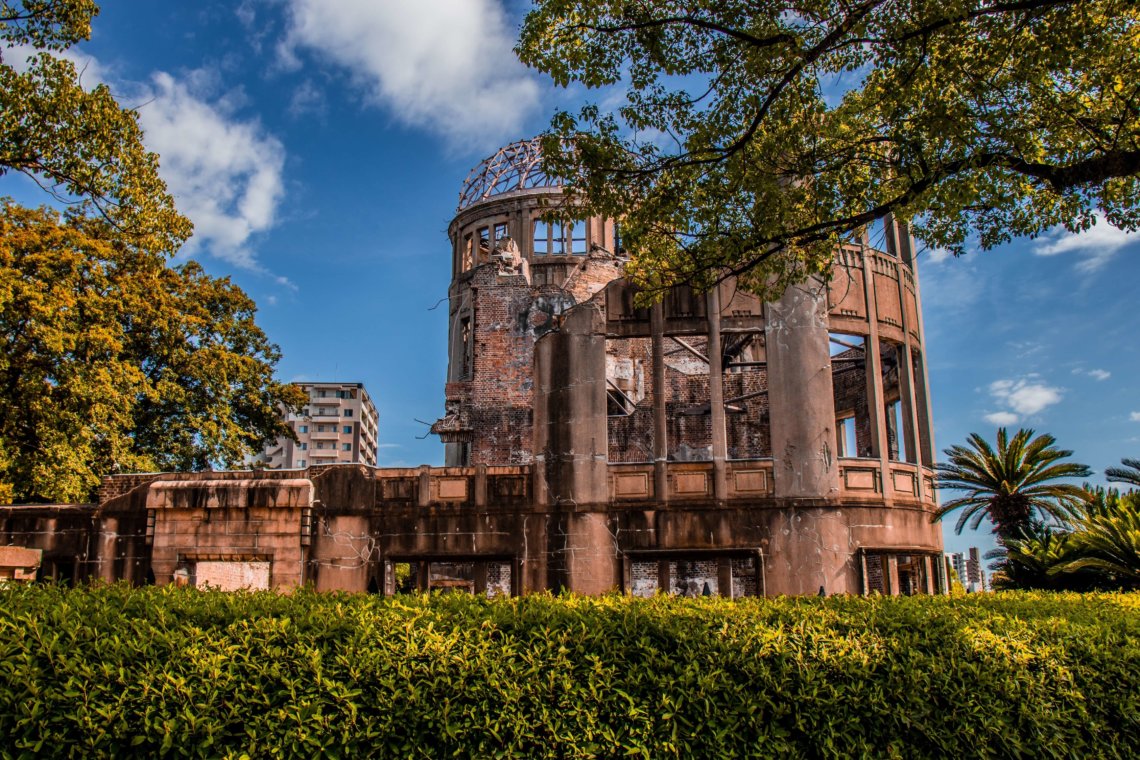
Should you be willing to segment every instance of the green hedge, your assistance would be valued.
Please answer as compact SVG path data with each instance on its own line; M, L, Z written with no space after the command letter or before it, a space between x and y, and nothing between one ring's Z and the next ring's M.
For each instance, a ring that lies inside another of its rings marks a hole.
M1013 593L957 598L793 598L766 600L583 598L538 596L492 601L457 595L384 599L362 595L238 594L119 586L70 590L42 586L0 588L0 753L4 757L250 756L343 757L853 757L1136 757L1140 741L1140 595Z

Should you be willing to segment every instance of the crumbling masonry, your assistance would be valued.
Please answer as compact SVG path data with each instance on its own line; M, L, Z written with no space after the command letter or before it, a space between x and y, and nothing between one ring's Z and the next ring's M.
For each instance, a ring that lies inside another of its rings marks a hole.
M547 221L563 199L560 184L539 172L536 142L520 142L503 149L471 172L449 231L453 264L445 415L433 427L446 446L446 466L401 469L340 465L285 471L108 476L97 506L0 507L1 542L43 549L41 576L284 588L310 583L317 588L382 592L443 587L492 594L564 589L591 594L606 592L703 594L934 593L945 588L940 527L933 523L932 439L920 303L912 242L904 227L888 219L881 229L885 250L874 250L868 239L837 251L832 278L792 288L777 302L765 304L728 281L704 295L679 286L652 308L636 308L633 288L624 278L619 229L601 218Z

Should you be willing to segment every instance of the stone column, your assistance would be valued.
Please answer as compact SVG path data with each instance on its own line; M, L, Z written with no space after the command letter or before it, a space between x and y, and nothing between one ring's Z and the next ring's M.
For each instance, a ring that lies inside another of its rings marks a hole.
M112 583L116 581L115 572L115 563L119 522L117 518L107 517L102 519L98 539L98 576L101 581Z
M889 457L881 357L881 346L879 338L874 255L865 243L861 245L868 321L868 333L864 343L865 357L865 371L867 382L867 401L873 456L879 459L881 492L886 496L889 486Z
M726 473L727 441L723 387L723 355L721 337L721 310L718 283L711 288L707 295L708 350L709 370L709 378L714 498L720 501L727 497Z
M620 586L620 570L617 551L608 523L608 431L605 352L604 315L599 305L590 301L568 311L559 331L545 334L535 345L535 450L543 453L547 500L551 508L547 542L553 568L551 582L579 593L598 594Z
M652 364L653 447L654 465L654 492L656 500L661 503L668 502L667 462L668 456L667 421L666 409L667 401L666 377L664 358L664 327L663 304L659 301L651 306L650 313Z
M838 469L834 450L835 434L834 406L828 333L826 288L815 279L804 284L790 287L777 302L767 304L766 337L775 497L821 499L835 496L838 492Z

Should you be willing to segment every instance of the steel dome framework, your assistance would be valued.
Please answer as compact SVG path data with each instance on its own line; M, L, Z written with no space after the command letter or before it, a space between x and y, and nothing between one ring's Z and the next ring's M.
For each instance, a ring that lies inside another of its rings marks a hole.
M559 187L563 184L561 179L547 175L541 168L541 150L539 138L515 142L500 149L473 168L465 180L460 193L457 211L461 211L475 204L501 194L524 190Z

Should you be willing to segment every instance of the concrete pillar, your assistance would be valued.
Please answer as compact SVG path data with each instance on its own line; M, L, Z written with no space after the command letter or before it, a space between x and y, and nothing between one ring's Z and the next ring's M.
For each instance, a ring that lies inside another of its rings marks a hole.
M900 451L900 459L922 466L923 461L919 452L919 426L914 375L910 318L906 306L909 299L906 286L906 273L913 270L914 257L913 242L905 225L892 219L894 234L890 239L894 240L899 260L898 290L904 342L899 352L899 367L901 407L903 418L905 443L905 452ZM919 494L924 486L919 482Z
M607 462L608 444L604 317L598 305L588 302L570 310L566 315L560 330L546 334L535 344L535 449L545 457L546 483L550 504L608 504Z
M718 282L707 293L708 353L713 473L714 499L723 500L727 497L726 463L727 457L727 439L723 387L723 354L721 340L721 312Z
M653 448L654 466L654 492L656 500L662 504L668 501L667 461L668 457L667 420L666 410L667 392L665 381L663 304L659 301L651 305L650 314L652 362Z
M613 535L609 529L607 512L579 512L568 514L566 544L564 548L567 588L574 593L597 596L620 588L620 565Z
M481 463L476 466L474 481L474 502L475 506L480 507L486 506L487 500L487 464Z
M115 563L118 535L118 528L119 522L117 518L107 517L102 519L98 539L98 576L101 581L112 583L116 581L115 572Z
M919 433L918 438L921 465L932 467L935 459L935 448L930 410L930 393L925 353L925 338L921 305L922 303L914 241L907 227L902 227L900 239L905 261L913 276L916 302L916 315L917 325L909 325L918 334L918 359L914 382L915 404Z
M862 255L865 289L865 300L868 316L868 333L864 343L866 364L865 371L867 382L867 402L872 443L872 456L879 459L880 473L880 487L885 497L889 487L889 468L888 445L881 357L881 347L878 328L878 318L873 257L874 255L864 241L862 248Z
M608 447L604 314L599 305L591 301L568 311L559 331L546 334L535 344L535 448L544 458L541 474L551 510L546 543L548 555L547 581L553 588L564 587L577 593L598 594L615 588L620 584L618 554L604 509L594 511L609 504Z
M431 467L428 465L421 465L419 469L417 503L419 507L424 507L429 506L431 498L430 490L431 476Z
M789 287L779 301L766 305L766 336L772 448L774 459L775 497L819 499L831 497L838 493L838 469L835 456L835 419L828 333L826 288L814 278L805 284Z

